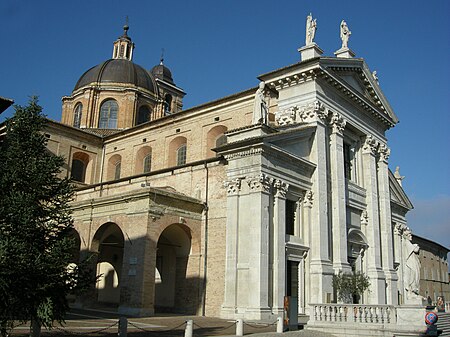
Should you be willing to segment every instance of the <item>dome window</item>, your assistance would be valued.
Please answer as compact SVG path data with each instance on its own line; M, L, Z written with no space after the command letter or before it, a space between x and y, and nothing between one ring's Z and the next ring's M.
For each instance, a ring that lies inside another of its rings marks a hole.
M75 107L74 111L74 115L73 126L77 128L80 128L81 124L82 111L82 107L83 107L81 103L78 103Z
M117 102L115 100L111 99L102 103L100 110L100 114L99 127L101 129L115 129L117 128L118 106Z

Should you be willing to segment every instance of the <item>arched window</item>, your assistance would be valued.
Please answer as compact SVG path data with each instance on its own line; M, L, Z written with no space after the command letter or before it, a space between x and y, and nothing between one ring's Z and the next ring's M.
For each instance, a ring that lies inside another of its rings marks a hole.
M122 159L120 155L116 154L109 158L107 166L107 175L106 179L109 180L115 180L120 179L121 175L121 163Z
M84 182L85 180L85 176L86 166L84 162L82 160L78 159L73 159L72 162L71 175L71 179L80 182Z
M73 126L77 128L80 128L81 123L82 111L82 107L83 107L81 103L78 103L75 107L74 111L74 115Z
M137 117L136 125L137 125L150 121L151 111L147 106L144 105L140 107L138 112Z
M187 149L186 144L182 144L177 150L176 156L177 160L177 166L183 165L186 164L186 151Z
M222 135L220 136L216 139L216 143L215 146L218 147L226 144L227 143L227 139L226 135Z
M116 129L117 127L118 109L118 105L116 101L112 99L103 102L100 109L100 113L99 128L102 129Z
M226 127L222 125L216 125L208 131L207 136L206 145L207 143L206 150L206 157L209 158L213 157L217 155L212 149L223 145L226 144L227 138L225 134L227 131L227 127Z
M165 96L164 107L164 112L165 114L169 114L170 113L172 109L171 110L172 102L172 96L170 94L166 94Z
M150 153L146 155L143 160L143 172L146 173L150 172L151 170L151 153Z
M71 165L70 177L72 180L84 183L86 180L86 176L89 160L89 155L83 152L75 152L73 155Z
M115 180L120 179L121 171L121 163L120 161L115 164L114 178Z

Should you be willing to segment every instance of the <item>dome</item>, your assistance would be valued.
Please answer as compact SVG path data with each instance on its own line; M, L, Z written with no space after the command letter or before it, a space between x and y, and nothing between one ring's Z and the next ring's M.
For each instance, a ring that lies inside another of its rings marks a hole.
M131 84L148 90L153 93L156 93L156 85L150 73L142 67L126 59L110 59L86 71L79 79L75 86L74 91L84 86L97 82L102 84L113 83L118 83Z
M154 77L167 82L174 84L171 71L162 63L162 60L161 63L155 66L151 69L151 72Z

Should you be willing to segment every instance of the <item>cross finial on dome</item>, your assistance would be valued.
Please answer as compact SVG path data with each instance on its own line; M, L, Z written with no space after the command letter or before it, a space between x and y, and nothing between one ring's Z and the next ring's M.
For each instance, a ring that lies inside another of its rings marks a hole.
M164 51L165 51L163 47L161 50L160 65L163 65L164 57Z
M123 26L124 32L124 36L127 36L127 33L129 29L129 25L128 24L129 20L128 15L126 16L125 25Z

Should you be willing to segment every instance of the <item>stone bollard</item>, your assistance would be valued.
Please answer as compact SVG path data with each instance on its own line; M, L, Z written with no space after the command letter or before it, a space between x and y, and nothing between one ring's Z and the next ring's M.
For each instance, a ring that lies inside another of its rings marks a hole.
M277 320L277 327L276 332L279 333L283 333L283 319L282 317L278 317Z
M186 323L185 332L184 337L192 337L193 335L193 320L187 320Z
M236 324L236 336L242 336L244 335L244 331L243 320L241 319L237 319Z
M127 337L127 328L128 322L126 317L121 317L119 318L118 331L118 337Z

